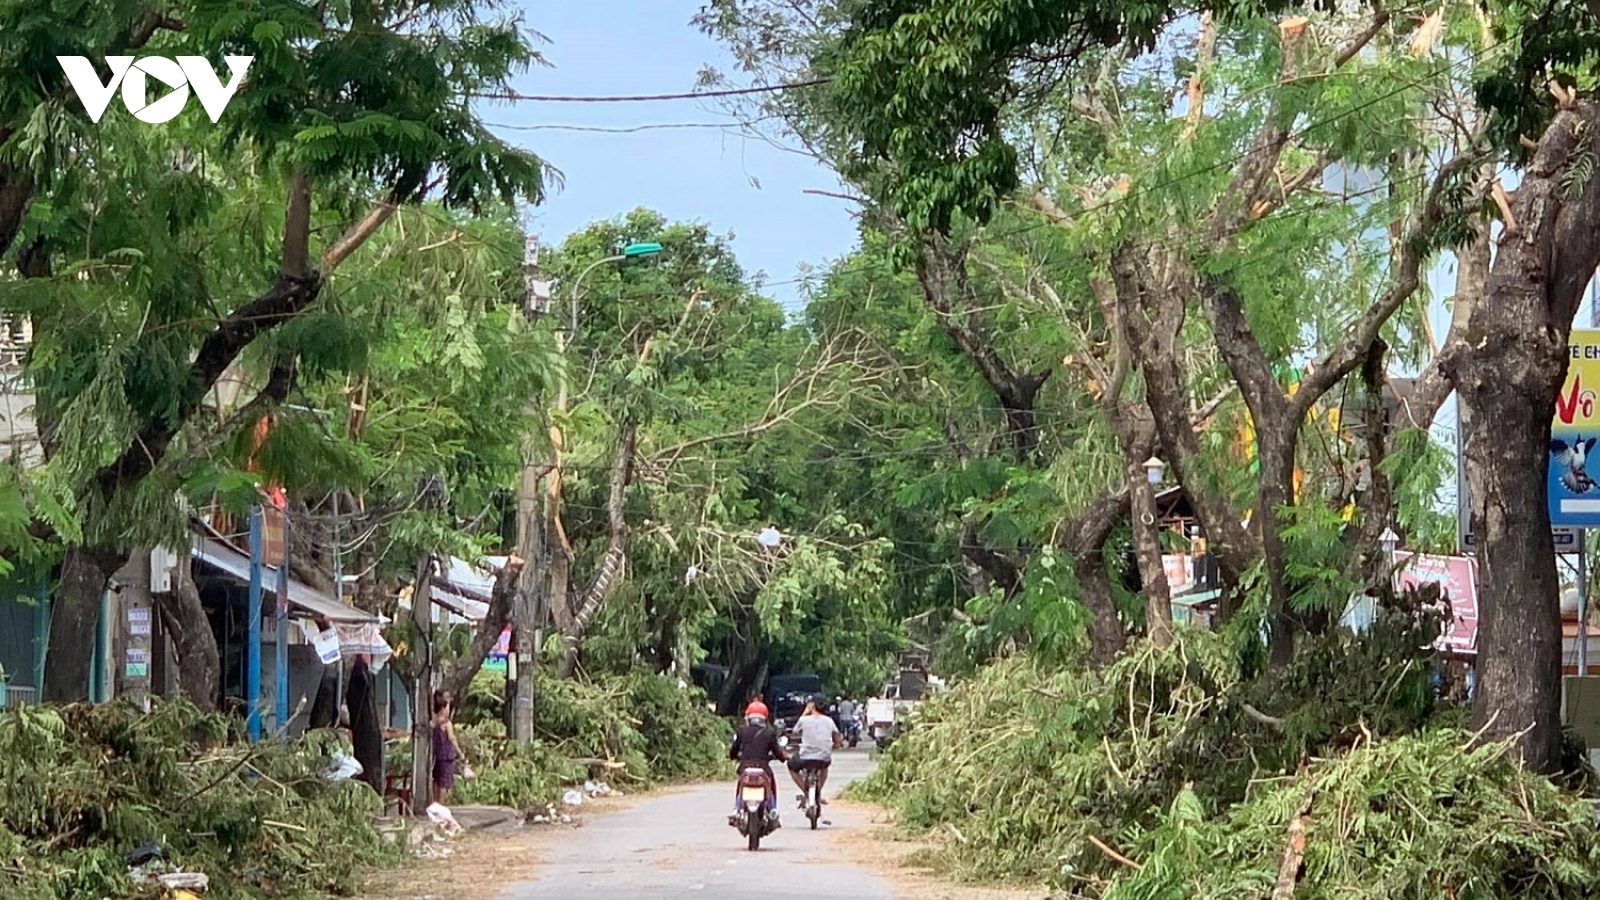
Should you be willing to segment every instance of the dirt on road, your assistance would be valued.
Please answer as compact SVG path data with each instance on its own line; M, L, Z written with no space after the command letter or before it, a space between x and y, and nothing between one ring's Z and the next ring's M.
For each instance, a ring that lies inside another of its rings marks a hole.
M853 813L868 824L865 834L836 834L834 843L855 864L888 880L898 900L1050 900L1052 893L1044 888L974 886L953 882L928 863L928 857L938 846L931 842L906 840L899 837L886 813L879 807L846 800L835 800L839 808Z
M717 900L749 894L736 873L752 863L719 821L726 785L703 785L586 803L572 825L537 825L465 835L446 844L448 855L412 861L400 869L375 875L358 896L371 900L540 900L546 896L689 897ZM830 821L819 835L805 831L803 819L785 818L790 827L780 831L756 862L773 896L789 896L788 888L820 884L861 897L901 900L1047 900L1048 891L954 884L924 863L929 844L898 840L881 808L834 798L828 807ZM864 755L839 761L841 781L860 776L870 769Z

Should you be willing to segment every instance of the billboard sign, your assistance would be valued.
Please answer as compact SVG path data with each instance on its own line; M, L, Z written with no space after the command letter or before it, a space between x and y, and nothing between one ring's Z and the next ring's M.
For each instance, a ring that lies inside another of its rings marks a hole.
M1476 587L1476 561L1468 557L1446 557L1397 552L1394 557L1399 569L1396 575L1396 584L1399 589L1415 588L1425 584L1437 584L1450 606L1450 619L1436 646L1441 651L1458 654L1475 654L1478 614Z
M1600 485L1593 476L1600 475L1600 460L1593 474L1589 472L1590 456L1600 444L1600 365L1600 330L1573 329L1569 342L1569 363L1566 379L1557 398L1549 450L1547 481L1547 503L1552 524L1579 528L1600 527Z

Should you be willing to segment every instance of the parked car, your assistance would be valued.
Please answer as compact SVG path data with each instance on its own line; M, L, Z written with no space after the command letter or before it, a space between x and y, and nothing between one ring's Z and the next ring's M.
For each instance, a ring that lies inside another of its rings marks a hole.
M822 682L819 676L811 674L788 674L770 677L765 694L773 719L791 723L803 712L808 699L822 693Z

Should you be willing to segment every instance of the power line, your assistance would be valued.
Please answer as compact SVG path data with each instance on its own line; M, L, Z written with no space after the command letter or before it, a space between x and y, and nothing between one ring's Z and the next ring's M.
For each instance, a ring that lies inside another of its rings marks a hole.
M743 129L747 125L741 121L731 123L657 123L615 127L560 124L515 125L502 123L485 123L486 127L516 131L564 131L621 134L627 134L659 130L726 129Z
M594 95L588 96L532 95L512 90L496 92L473 92L469 96L484 99L494 99L518 102L567 103L607 103L662 102L705 99L779 92L786 90L817 86L829 83L830 79L819 78L811 80L786 84L650 95Z
M1351 108L1306 124L1289 136L1294 140L1314 130L1331 125L1422 85L1438 76L1472 63L1504 45L1506 41L1502 40L1428 72ZM1076 213L1082 215L1107 210L1127 201L1193 180L1234 165L1248 157L1252 151L1247 150L1147 186L1136 186L1128 192L1087 206ZM789 84L688 94L646 95L627 97L562 98L519 95L507 99L547 100L553 102L616 102L699 98L771 92L826 83L827 78ZM782 280L762 282L756 289L763 290L874 270L897 272L893 263L880 259L858 260L853 264L836 264L816 273ZM989 240L1000 241L1029 234L1042 229L1058 227L1053 221L1041 220L1010 230L988 235ZM432 213L419 207L424 216ZM530 130L538 126L522 126Z

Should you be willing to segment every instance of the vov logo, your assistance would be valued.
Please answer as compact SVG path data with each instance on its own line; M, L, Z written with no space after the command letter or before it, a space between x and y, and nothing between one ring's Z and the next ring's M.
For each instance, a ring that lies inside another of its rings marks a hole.
M211 121L216 123L234 95L254 57L234 56L224 57L232 79L224 86L206 58L198 56L158 57L109 56L104 59L112 77L103 84L90 59L80 56L57 56L58 61L92 121L98 123L120 85L123 104L139 120L153 124L165 123L176 117L187 105L191 88L200 101ZM149 100L148 80L152 78L173 90L153 102Z

